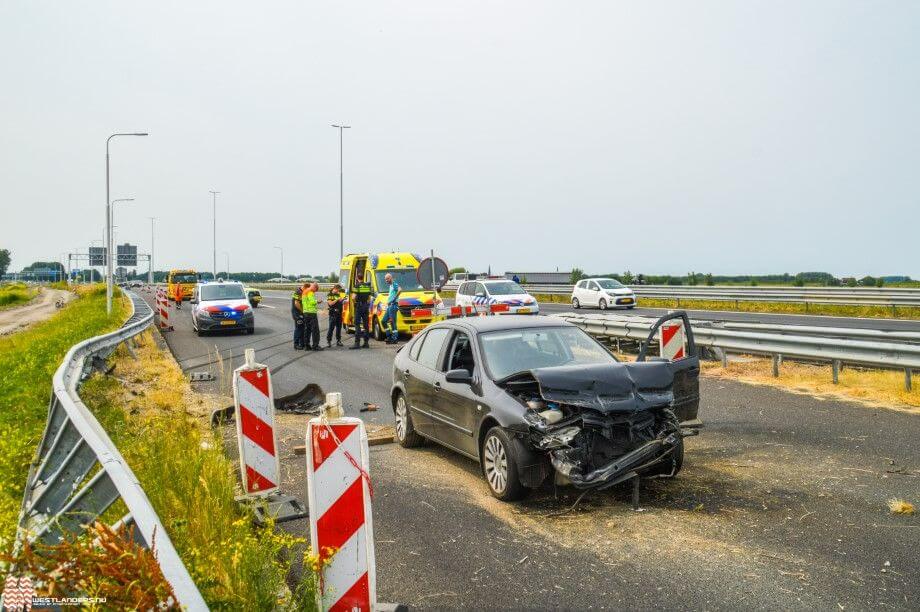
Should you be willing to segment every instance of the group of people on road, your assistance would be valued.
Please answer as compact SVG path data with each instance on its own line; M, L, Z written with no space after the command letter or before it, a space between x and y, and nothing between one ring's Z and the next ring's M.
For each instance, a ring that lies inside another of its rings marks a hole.
M294 322L294 350L304 350L321 351L317 294L319 287L316 282L304 284L292 293L291 311ZM374 296L373 288L367 280L363 278L355 282L351 295L354 305L355 342L351 349L369 348L370 330L370 310ZM343 346L341 335L343 320L343 313L347 297L342 286L337 283L326 295L326 300L328 315L328 327L326 335L326 348L331 347L334 336L337 347ZM398 314L398 300L402 289L390 274L386 274L385 281L389 287L386 310L381 322L386 332L386 344L398 344L397 318Z

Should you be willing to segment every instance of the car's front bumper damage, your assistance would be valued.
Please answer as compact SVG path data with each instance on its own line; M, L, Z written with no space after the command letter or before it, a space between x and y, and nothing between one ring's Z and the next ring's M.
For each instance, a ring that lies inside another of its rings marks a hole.
M580 489L604 489L638 476L649 477L673 475L679 469L683 451L681 425L671 408L674 404L673 379L667 363L646 363L642 364L620 364L616 367L547 368L534 370L509 385L508 391L526 403L529 408L524 418L525 424L518 429L525 444L557 473L557 481L569 483Z

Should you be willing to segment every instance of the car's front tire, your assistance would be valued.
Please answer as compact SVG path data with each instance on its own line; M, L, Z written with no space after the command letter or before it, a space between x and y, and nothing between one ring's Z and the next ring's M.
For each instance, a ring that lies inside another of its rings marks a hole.
M605 299L601 298L599 301L598 305L600 310L606 310L607 308L607 303Z
M395 433L397 442L404 448L409 448L421 446L424 440L415 430L412 421L409 411L408 403L405 396L402 392L398 392L394 401Z
M518 454L512 439L503 428L496 426L491 428L483 439L480 451L482 471L492 495L501 501L514 501L522 499L528 495L530 490L521 483L518 473Z
M579 309L580 307L580 303L578 299L576 298L572 298L572 305L574 309Z
M373 336L376 341L382 341L385 339L385 335L381 325L380 324L379 319L375 317L372 324Z

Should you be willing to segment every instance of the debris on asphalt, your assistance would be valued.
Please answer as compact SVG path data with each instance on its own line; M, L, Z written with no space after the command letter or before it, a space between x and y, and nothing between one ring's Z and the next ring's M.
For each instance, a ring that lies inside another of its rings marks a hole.
M913 515L915 511L914 505L911 503L902 499L893 498L888 501L888 508L892 514L896 514Z
M364 407L360 409L360 412L370 412L377 411L378 407L378 405L374 403L366 402L364 402Z
M311 383L307 385L297 392L274 400L275 410L297 414L302 414L319 415L322 407L325 401L325 394L319 385Z
M214 380L213 373L204 371L206 372L194 372L190 373L190 382L199 382L210 381Z

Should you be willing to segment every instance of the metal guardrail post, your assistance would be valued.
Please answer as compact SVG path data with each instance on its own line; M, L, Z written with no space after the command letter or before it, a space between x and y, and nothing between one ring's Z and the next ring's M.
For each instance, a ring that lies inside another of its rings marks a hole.
M83 341L70 349L53 377L53 390L46 427L29 470L17 532L16 554L25 539L52 544L59 542L66 532L81 533L120 498L130 512L116 524L134 523L135 537L148 546L155 544L156 558L164 577L171 586L180 606L190 611L207 610L205 602L135 475L109 437L78 395L79 386L93 368L94 362L109 355L123 342L136 336L149 327L153 320L153 311L141 297L126 291L132 303L132 314L121 329ZM85 483L94 469L99 470Z
M911 368L905 368L905 390L909 392L912 391L912 372Z

